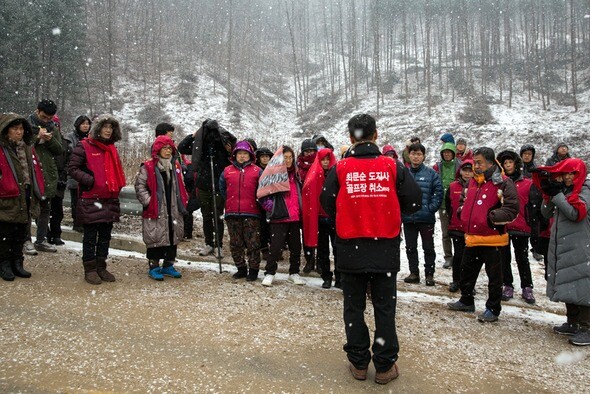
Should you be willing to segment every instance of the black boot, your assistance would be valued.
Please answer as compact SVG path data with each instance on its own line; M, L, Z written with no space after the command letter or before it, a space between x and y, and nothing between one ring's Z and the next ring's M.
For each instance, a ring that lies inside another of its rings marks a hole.
M241 266L237 268L239 269L238 270L234 275L233 273L233 278L235 279L239 279L244 278L248 276L248 271L246 266Z
M23 266L24 259L22 256L21 258L11 261L11 265L12 271L14 275L23 278L29 278L31 277L31 273L25 270Z
M315 259L313 255L306 255L306 263L303 269L303 272L307 274L314 270L315 268Z
M12 281L16 278L12 270L10 261L3 261L1 262L0 263L0 276L3 280L8 281Z
M252 267L249 271L246 281L251 282L256 281L258 277L259 271L258 269L252 269Z

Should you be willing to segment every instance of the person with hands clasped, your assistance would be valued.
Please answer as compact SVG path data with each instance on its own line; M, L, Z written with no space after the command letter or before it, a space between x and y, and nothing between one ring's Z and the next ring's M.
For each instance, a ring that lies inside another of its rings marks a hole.
M484 263L488 277L488 296L485 312L477 316L481 322L497 322L501 309L502 285L502 248L508 244L509 238L505 228L507 224L516 219L519 211L519 202L517 190L512 180L503 174L496 162L494 150L485 146L475 150L473 158L474 162L474 175L464 192L458 212L463 223L465 234L465 241L466 245L461 266L460 283L461 297L458 301L447 304L448 308L455 311L470 312L475 312L474 297L474 289L481 268Z
M590 180L586 180L587 170L586 164L578 158L567 158L554 165L539 167L537 172L533 172L533 182L542 189L544 200L540 210L544 217L553 218L550 236L546 267L547 271L547 295L552 302L565 302L567 322L552 328L558 334L571 336L570 343L580 346L590 345L590 224L588 213L588 205L590 201Z

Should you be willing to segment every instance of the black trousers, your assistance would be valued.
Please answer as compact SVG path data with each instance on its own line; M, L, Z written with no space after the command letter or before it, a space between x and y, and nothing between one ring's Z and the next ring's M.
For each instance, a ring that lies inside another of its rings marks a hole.
M18 223L0 222L0 262L5 261L11 261L20 259L24 256L22 250L24 244L27 239L27 229L28 223Z
M343 348L347 355L349 361L358 369L366 369L371 360L369 331L364 319L366 306L367 288L369 282L375 319L375 331L372 349L372 359L377 372L384 372L390 369L397 359L399 351L399 344L396 331L395 317L396 313L396 281L397 273L375 273L353 274L342 272L341 277L344 305L343 315L346 335L346 343Z
M107 223L85 224L84 226L83 241L83 253L82 258L83 262L94 260L98 257L106 259L108 255L109 248L113 226L112 222Z
M61 238L61 234L62 232L61 227L61 223L63 219L64 215L63 208L63 196L56 195L51 199L50 204L50 208L49 231L48 238Z
M418 235L420 235L422 242L422 248L424 252L424 259L425 275L433 275L435 271L435 262L436 256L434 244L434 224L422 223L404 223L403 225L406 248L406 252L409 264L410 272L413 273L419 274L418 241Z
M462 236L455 235L451 235L452 242L453 244L453 248L455 252L453 256L452 275L452 282L460 283L460 278L461 268L463 256L465 249L465 240L464 235Z
M217 231L221 248L223 244L224 224L222 218L225 203L219 192L215 196L215 203L214 205L213 194L211 191L198 189L198 191L201 204L201 212L203 220L203 230L206 244L212 247L216 247L215 228L215 216L217 216ZM216 204L217 211L214 210Z
M461 268L460 282L461 296L460 301L466 305L474 305L474 300L473 291L482 266L485 265L485 269L488 277L488 298L486 302L486 308L491 310L496 316L500 315L503 278L502 277L502 252L500 247L484 246L466 247L463 256Z
M514 236L510 235L510 241L512 244L519 273L521 288L529 287L533 287L532 277L528 255L529 251L528 247L529 241L529 237L523 236ZM511 265L511 257L510 244L502 248L503 260L502 258L503 281L504 285L514 287L513 284L514 279L513 277Z
M71 214L73 221L73 226L78 226L77 219L77 215L78 195L78 189L69 189L70 195L70 200Z
M174 262L176 258L177 254L177 245L170 245L166 246L147 248L146 252L146 256L148 260L159 260L161 259L166 262Z
M290 253L289 260L289 274L295 274L300 272L301 244L300 227L300 221L295 222L270 223L271 235L270 253L265 268L265 275L275 275L277 270L278 265L277 263L286 241Z
M586 329L590 329L590 306L587 306L571 304L566 303L566 312L567 322L571 324L579 324Z
M185 238L192 239L193 235L194 225L194 220L193 213L189 212L183 216L183 222L184 226L183 231L183 235Z
M320 218L318 225L318 234L317 257L317 263L322 272L321 276L323 280L331 280L333 276L330 263L330 244L334 251L334 244L336 235L335 226L335 221L330 218ZM334 259L336 259L335 254L334 255ZM335 265L336 267L336 260Z

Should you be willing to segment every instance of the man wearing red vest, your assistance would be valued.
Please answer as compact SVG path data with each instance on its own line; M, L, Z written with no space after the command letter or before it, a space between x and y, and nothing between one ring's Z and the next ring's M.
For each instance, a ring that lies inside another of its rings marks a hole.
M344 298L344 319L347 341L344 347L350 362L349 369L356 380L365 380L371 359L369 331L364 320L364 313L366 306L366 294L369 282L375 317L375 338L372 348L373 354L372 359L376 369L375 382L385 384L396 378L399 374L396 363L399 347L395 324L396 298L396 279L400 266L400 242L401 212L410 214L420 209L422 193L419 187L403 165L389 157L383 156L375 142L377 135L375 119L365 113L351 117L348 123L351 145L346 156L328 174L320 200L325 212L336 219L336 236L335 249L337 270L341 272L341 281Z

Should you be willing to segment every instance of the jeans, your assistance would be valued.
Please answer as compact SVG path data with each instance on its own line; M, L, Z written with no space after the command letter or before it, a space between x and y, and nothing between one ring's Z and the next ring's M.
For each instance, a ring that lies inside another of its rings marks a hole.
M420 234L422 242L422 248L424 252L424 258L425 276L433 275L435 271L435 260L436 256L434 244L434 224L422 223L404 223L403 225L406 247L406 252L409 264L410 272L413 273L419 274L419 263L417 245L418 247L418 235Z
M39 203L40 211L39 215L35 222L36 222L37 228L36 239L36 243L41 243L47 239L49 221L50 219L51 206L50 205L50 200L41 200Z
M396 280L397 274L379 273L373 273L353 274L342 272L341 277L344 305L343 314L347 341L343 348L347 355L349 361L358 369L366 369L371 360L369 331L365 321L366 297L367 287L369 282L375 319L375 335L372 347L373 354L372 359L377 372L384 372L389 370L398 358L399 348L395 322L396 306Z

